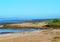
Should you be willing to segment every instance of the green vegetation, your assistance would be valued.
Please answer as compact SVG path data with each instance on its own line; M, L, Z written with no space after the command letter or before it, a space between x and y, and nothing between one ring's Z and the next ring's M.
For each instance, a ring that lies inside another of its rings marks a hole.
M32 24L38 24L40 22L32 22Z
M57 19L51 20L48 21L48 25L51 26L53 26L60 27L60 19L58 17Z

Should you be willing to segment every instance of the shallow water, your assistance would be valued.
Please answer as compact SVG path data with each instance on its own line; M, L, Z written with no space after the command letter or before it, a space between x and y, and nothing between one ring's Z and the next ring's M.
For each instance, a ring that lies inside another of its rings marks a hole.
M34 28L29 28L31 29L25 28L27 29L0 29L0 33L3 32L27 32L36 30L40 30L42 29Z
M8 33L17 32L28 32L36 30L41 30L41 28L26 28L24 29L0 29L0 34ZM4 27L2 26L4 25L0 25L0 28Z

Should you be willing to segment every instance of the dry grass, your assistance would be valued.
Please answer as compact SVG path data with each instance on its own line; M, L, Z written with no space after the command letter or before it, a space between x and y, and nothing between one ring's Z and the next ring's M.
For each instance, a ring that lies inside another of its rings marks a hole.
M60 42L60 32L56 32L52 40L52 42Z

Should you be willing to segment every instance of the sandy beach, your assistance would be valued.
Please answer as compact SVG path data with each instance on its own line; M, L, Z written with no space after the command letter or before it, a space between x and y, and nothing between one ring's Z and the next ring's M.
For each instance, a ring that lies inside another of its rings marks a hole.
M58 34L59 32L59 37L60 35L60 30L38 30L29 32L17 33L12 33L4 34L0 34L0 42L52 42L54 36L55 37L57 32ZM56 42L59 42L60 40L58 41Z
M12 33L4 34L0 34L0 42L52 42L52 39L55 35L57 31L55 33L55 30L37 30L35 31L28 32L18 33Z

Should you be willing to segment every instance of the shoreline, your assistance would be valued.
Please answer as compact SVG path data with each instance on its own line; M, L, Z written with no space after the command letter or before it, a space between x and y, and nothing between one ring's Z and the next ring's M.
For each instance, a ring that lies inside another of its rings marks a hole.
M17 32L4 34L0 34L0 40L10 39L15 38L28 36L33 35L39 35L37 34L43 31L44 30L34 30L36 31L26 32ZM8 38L5 38L6 37Z
M58 29L59 30L53 29L54 30L50 29L45 29L47 30L37 30L29 32L25 32L21 33L17 32L19 33L14 33L4 34L0 35L0 42L52 42L53 37L57 36L56 35L57 32L60 36L60 30Z

